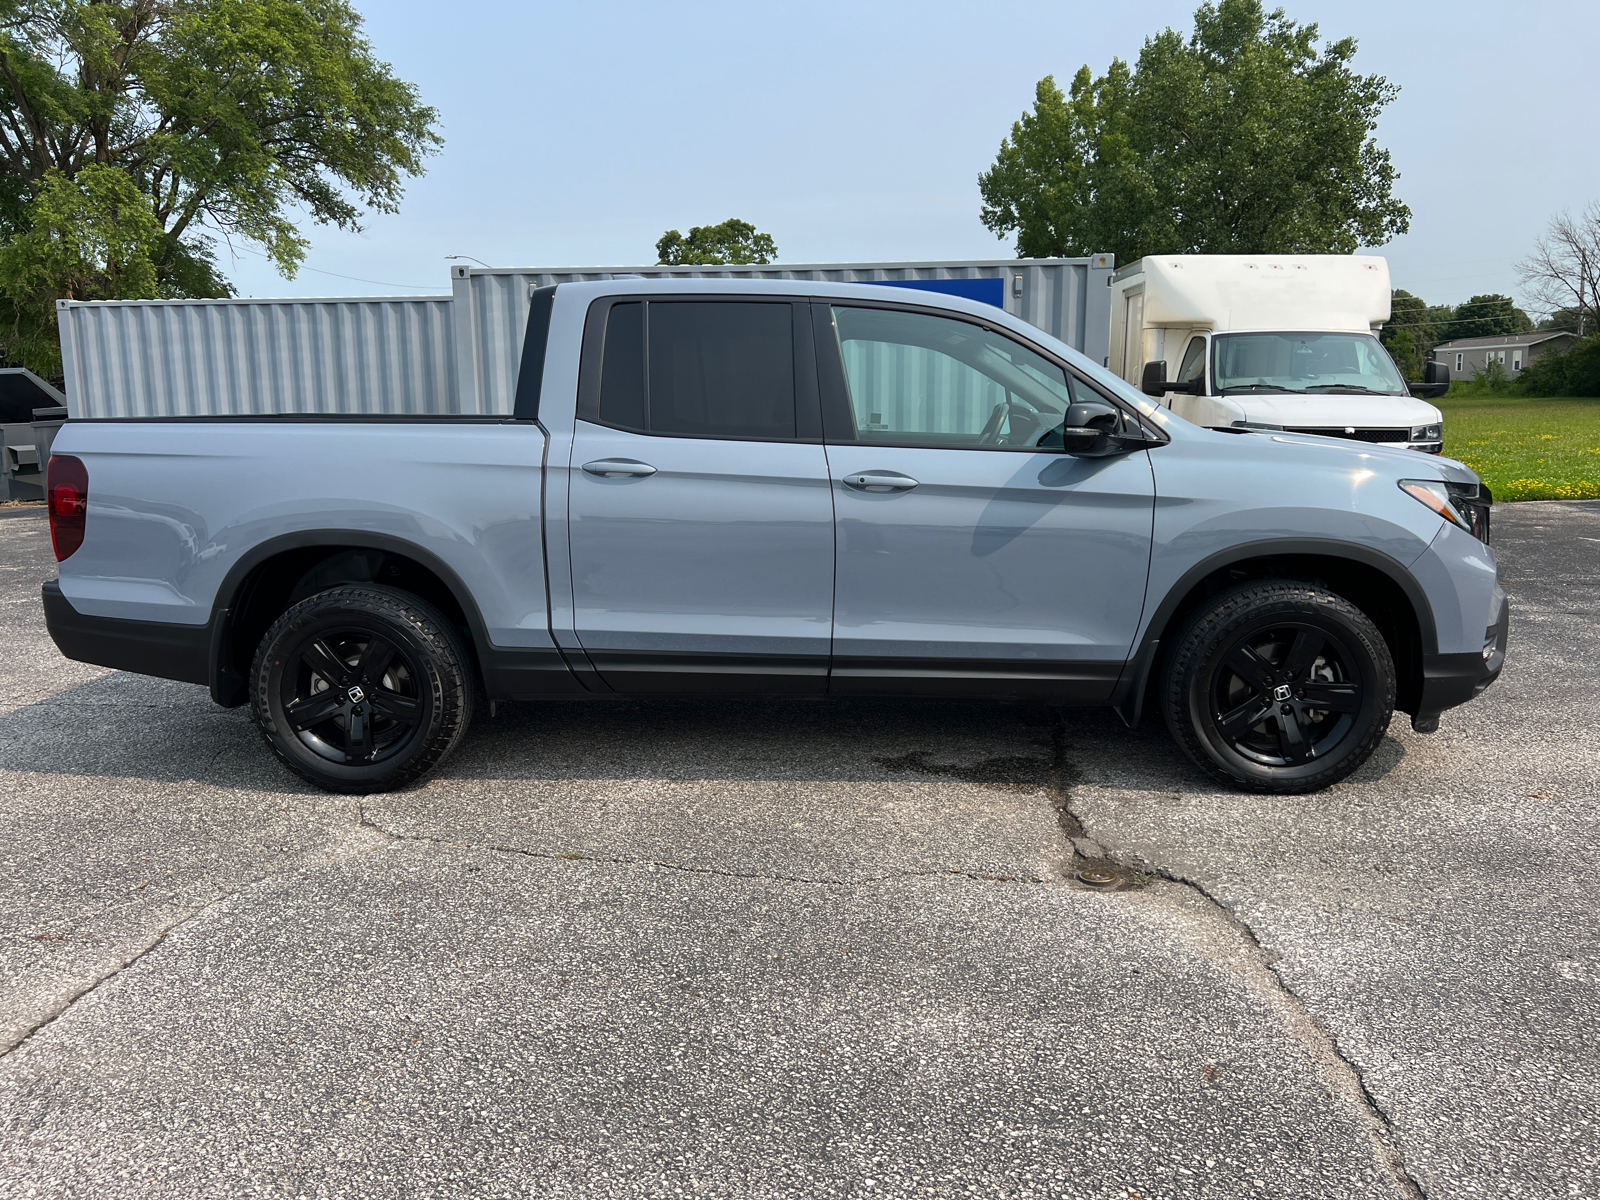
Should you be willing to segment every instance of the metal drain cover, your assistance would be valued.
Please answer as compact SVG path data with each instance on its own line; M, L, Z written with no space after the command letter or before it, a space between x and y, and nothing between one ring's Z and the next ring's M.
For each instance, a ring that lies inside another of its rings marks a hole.
M1101 867L1088 866L1079 869L1076 874L1077 879L1082 883L1091 887L1109 887L1114 886L1122 882L1122 875L1117 871Z

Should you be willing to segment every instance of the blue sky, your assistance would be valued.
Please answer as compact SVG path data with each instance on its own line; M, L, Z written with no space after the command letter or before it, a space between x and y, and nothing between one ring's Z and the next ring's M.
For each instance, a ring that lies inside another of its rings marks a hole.
M1009 257L1013 248L980 225L976 179L1046 73L1065 84L1082 63L1101 72L1113 56L1134 58L1146 36L1168 25L1188 32L1196 0L1123 0L1119 3L877 3L731 4L517 3L510 0L357 0L375 48L440 111L445 148L410 187L399 215L371 217L360 235L312 225L308 271L285 281L257 254L241 253L227 268L244 296L447 292L447 254L470 255L496 266L587 266L651 262L660 232L740 216L775 236L783 262ZM1600 98L1600 4L1592 0L1386 0L1287 0L1290 16L1360 42L1357 67L1402 85L1377 132L1402 174L1396 191L1413 209L1412 232L1384 247L1396 284L1438 303L1489 291L1516 293L1513 265L1554 212L1600 198L1600 159L1593 136Z

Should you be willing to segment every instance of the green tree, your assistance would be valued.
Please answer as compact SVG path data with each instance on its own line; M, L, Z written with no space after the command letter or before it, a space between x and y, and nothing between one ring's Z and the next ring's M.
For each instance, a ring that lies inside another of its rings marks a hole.
M659 265L766 264L775 260L778 252L772 236L758 231L749 223L733 217L718 225L691 227L687 238L676 229L666 231L656 244Z
M285 276L293 277L308 248L296 218L358 230L365 211L394 212L402 195L402 177L421 174L424 157L440 146L435 113L371 51L358 14L345 0L0 0L0 353L50 376L59 372L54 299L221 296L232 292L216 261L217 238L255 244Z
M1575 333L1581 335L1594 329L1594 318L1586 308L1581 310L1574 305L1557 309L1538 322L1536 328L1541 331L1562 331Z
M1350 37L1319 46L1317 25L1297 25L1279 9L1267 14L1258 0L1219 0L1197 9L1194 32L1186 39L1172 28L1146 40L1133 68L1116 58L1102 77L1080 68L1065 96L1050 76L1037 84L1034 109L1015 123L992 166L979 177L983 223L999 235L1016 234L1016 252L1025 256L1081 255L1110 250L1124 263L1150 253L1341 252L1380 244L1408 229L1410 210L1391 193L1396 176L1389 154L1371 137L1378 115L1399 90L1378 75L1358 75L1350 67L1357 45Z
M1600 397L1600 334L1590 334L1577 341L1565 353L1546 353L1532 359L1513 383L1514 390L1526 395Z
M1440 341L1451 341L1466 338L1508 335L1532 331L1535 325L1525 312L1516 307L1511 297L1497 294L1475 295L1468 301L1456 307L1452 318L1444 328Z
M1423 378L1424 366L1437 340L1436 331L1426 302L1400 288L1392 293L1390 320L1383 327L1380 338L1407 380L1419 380Z

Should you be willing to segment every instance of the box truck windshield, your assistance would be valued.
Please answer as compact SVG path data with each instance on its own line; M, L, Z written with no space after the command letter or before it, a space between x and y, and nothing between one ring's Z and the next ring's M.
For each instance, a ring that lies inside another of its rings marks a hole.
M1394 363L1376 337L1352 333L1269 333L1218 334L1213 340L1213 372L1218 395L1258 392L1313 394L1341 394L1406 395L1406 388Z

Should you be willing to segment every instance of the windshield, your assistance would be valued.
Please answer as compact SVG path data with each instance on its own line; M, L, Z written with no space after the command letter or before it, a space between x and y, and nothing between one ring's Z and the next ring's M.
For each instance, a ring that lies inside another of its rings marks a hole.
M1217 335L1213 339L1213 370L1216 395L1256 392L1314 394L1358 394L1403 395L1407 392L1397 368L1377 338L1369 334L1341 333L1246 333Z

